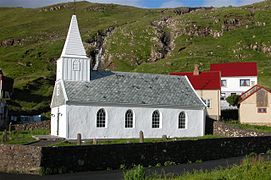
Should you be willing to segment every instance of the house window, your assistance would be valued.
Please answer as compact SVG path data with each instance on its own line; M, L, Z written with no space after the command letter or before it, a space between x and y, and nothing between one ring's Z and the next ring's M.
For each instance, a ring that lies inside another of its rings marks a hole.
M258 108L258 113L267 113L267 108Z
M226 94L225 93L221 93L221 100L225 100L226 98Z
M132 110L128 110L125 115L125 128L133 128L133 114Z
M160 126L160 115L158 110L157 110L153 112L152 117L152 128L159 128Z
M222 87L226 87L227 85L227 80L221 80L221 85Z
M104 109L100 109L97 113L97 127L100 128L104 128L105 127L106 119L106 114Z
M80 71L80 64L79 60L74 60L73 63L73 70L76 71Z
M256 94L256 99L257 107L262 108L267 107L268 105L268 92L266 90L262 89L261 89L257 91Z
M205 99L207 100L203 100L207 107L207 108L211 108L211 100L209 99Z
M186 116L184 112L181 112L179 115L179 119L178 128L181 129L185 129L186 127Z
M240 86L243 87L250 86L250 79L240 79Z

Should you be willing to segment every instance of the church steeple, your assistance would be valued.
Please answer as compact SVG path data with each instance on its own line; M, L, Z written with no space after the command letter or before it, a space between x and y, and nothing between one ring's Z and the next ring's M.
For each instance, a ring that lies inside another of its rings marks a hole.
M82 57L86 57L86 53L84 48L80 34L80 33L77 20L76 15L73 15L71 20L67 36L63 50L61 55L62 57L77 56Z
M57 62L57 80L81 81L89 81L90 79L90 59L86 56L86 52L84 48L79 29L77 20L76 15L73 15L71 19L71 20L68 32L62 53L58 61Z

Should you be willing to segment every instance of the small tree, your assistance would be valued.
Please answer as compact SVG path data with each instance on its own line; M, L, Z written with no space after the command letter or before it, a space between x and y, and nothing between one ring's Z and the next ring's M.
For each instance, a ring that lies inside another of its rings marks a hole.
M233 94L233 95L227 97L226 100L231 106L238 106L239 104L240 96L238 95Z

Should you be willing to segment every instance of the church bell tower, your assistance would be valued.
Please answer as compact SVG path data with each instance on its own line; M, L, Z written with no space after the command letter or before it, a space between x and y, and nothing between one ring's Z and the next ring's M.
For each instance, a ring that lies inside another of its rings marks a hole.
M86 52L83 45L80 33L78 26L76 15L73 15L70 24L69 28L64 47L62 51L62 53L60 57L57 61L57 67L56 80L73 81L90 81L91 71L91 59L86 56Z

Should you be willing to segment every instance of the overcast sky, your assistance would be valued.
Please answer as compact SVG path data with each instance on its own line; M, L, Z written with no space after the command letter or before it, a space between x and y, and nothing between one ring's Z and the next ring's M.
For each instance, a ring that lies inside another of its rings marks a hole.
M87 0L91 2L102 3L112 3L119 4L128 5L146 8L155 8L172 7L187 6L191 7L204 6L212 6L216 7L227 6L231 5L234 6L238 6L250 4L257 2L265 1L263 0ZM45 6L58 3L65 2L70 2L73 0L0 0L0 6L9 7L23 7L32 8Z

